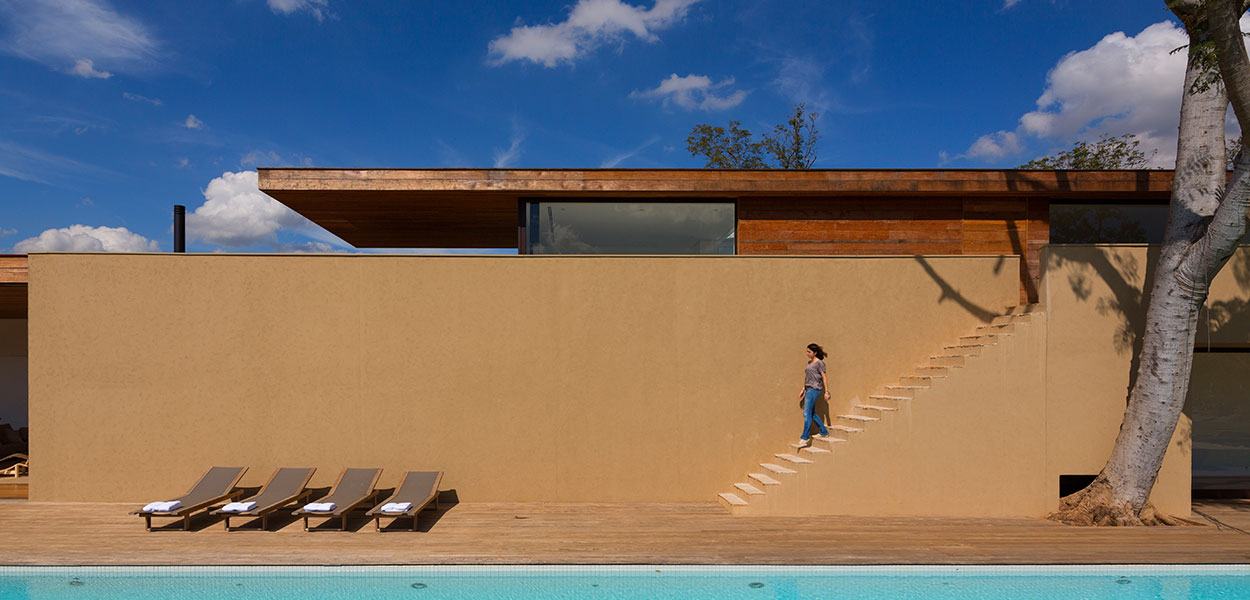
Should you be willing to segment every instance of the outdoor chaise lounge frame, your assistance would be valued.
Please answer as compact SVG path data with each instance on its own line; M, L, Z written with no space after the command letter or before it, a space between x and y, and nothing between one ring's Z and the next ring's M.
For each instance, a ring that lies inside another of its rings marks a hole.
M15 453L0 459L0 477L20 477L28 474L29 469L28 456L23 453Z
M260 530L267 530L267 519L273 513L306 500L314 492L306 488L316 469L312 468L296 468L286 467L276 469L256 495L239 500L256 502L257 506L252 510L243 512L216 510L209 514L224 516L225 531L232 531L240 528L230 528L230 518L260 518Z
M170 517L183 519L183 531L190 529L190 516L194 513L222 502L232 500L242 495L244 491L236 487L246 471L248 467L220 467L214 466L209 469L192 487L187 493L176 499L184 505L174 511L160 512L145 512L139 509L130 513L141 515L145 518L145 530L152 531L151 521L153 517Z
M291 513L303 518L305 532L314 530L309 528L309 518L314 517L328 517L327 521L334 518L340 518L339 531L346 531L347 519L349 513L376 499L379 491L375 489L382 470L378 468L346 468L341 473L327 496L316 501L336 503L336 508L332 511L311 511L301 508Z
M439 484L443 475L442 471L430 472L409 471L405 473L396 491L379 505L367 512L367 516L374 516L376 531L384 531L380 523L382 517L394 517L393 522L401 518L411 517L412 521L411 531L417 531L419 513L426 508L438 509ZM400 503L411 502L413 507L404 512L394 513L381 511L381 507L389 503Z

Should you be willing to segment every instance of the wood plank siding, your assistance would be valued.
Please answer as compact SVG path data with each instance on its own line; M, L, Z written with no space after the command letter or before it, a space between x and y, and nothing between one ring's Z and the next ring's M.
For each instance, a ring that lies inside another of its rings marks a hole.
M856 197L838 196L816 197L777 196L773 197L742 197L738 202L737 253L745 255L800 255L804 254L851 255L1012 254L1021 256L1021 302L1036 302L1040 274L1040 251L1049 239L1049 199L1034 197Z

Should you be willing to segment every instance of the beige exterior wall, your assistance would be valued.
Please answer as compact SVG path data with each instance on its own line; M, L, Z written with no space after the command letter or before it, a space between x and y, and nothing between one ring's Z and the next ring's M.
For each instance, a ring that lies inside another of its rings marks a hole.
M1050 322L1047 357L1048 469L1053 474L1096 474L1101 470L1117 436L1135 364L1134 358L1144 326L1146 305L1143 296L1147 274L1155 265L1159 248L1133 245L1051 245L1047 252L1042 296ZM1244 346L1250 339L1250 248L1241 248L1213 282L1207 309L1200 314L1198 345ZM1152 498L1157 507L1174 514L1188 514L1190 502L1191 444L1194 433L1188 416L1182 417L1161 470ZM1198 359L1191 390L1237 388L1228 375L1217 375L1207 366L1214 363L1205 356ZM1084 444L1073 444L1068 440L1089 440Z
M27 319L0 319L0 423L7 423L16 428L27 426Z
M848 404L901 375L1017 298L1016 257L840 258L758 257L451 257L32 254L30 317L32 460L32 501L142 501L180 491L209 464L250 465L245 485L258 485L276 466L317 466L315 485L328 485L341 467L375 465L386 468L381 484L392 485L404 469L440 469L463 501L526 500L601 501L712 501L754 459L799 433L798 397L805 344L815 341L829 348L833 396ZM915 472L916 485L948 477L940 472Z

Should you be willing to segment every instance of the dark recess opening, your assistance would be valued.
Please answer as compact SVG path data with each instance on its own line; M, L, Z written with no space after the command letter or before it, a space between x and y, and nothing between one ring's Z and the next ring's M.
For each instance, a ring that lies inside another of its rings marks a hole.
M1059 480L1059 494L1060 498L1073 494L1085 488L1096 479L1097 475L1060 475Z

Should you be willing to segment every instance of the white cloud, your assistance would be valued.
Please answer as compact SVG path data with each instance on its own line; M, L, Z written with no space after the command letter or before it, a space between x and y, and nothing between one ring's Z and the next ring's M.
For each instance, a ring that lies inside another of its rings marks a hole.
M254 164L265 163L272 165L276 165L281 163L281 158L276 152L270 151L253 150L244 155L240 160L240 165L245 166Z
M137 20L120 14L104 0L0 0L0 20L8 23L0 43L0 49L11 54L38 62L56 70L94 77L108 76L107 71L94 68L98 64L109 70L127 72L139 71L155 63L159 45L145 26Z
M1181 25L1166 21L1150 25L1133 37L1119 31L1106 36L1092 47L1065 55L1047 75L1046 86L1036 103L1036 109L1021 116L1015 131L1002 131L982 136L959 158L999 159L1022 153L1030 141L1052 147L1065 147L1078 140L1092 140L1103 136L1136 135L1145 153L1156 152L1150 166L1171 167L1175 161L1178 121L1186 61L1185 52L1171 52L1189 42ZM1250 16L1242 19L1242 30L1250 28Z
M268 7L276 14L288 15L302 11L312 14L318 21L322 21L329 14L328 0L267 0Z
M235 248L263 244L279 247L276 236L279 229L307 229L317 227L294 211L258 190L258 177L256 171L224 172L210 182L204 192L205 202L187 215L187 232L190 239Z
M0 227L0 237L6 237L17 233L16 229L9 228L5 229Z
M518 123L514 121L510 138L510 145L508 149L504 150L496 150L494 156L494 168L509 168L515 165L521 154L521 145L524 141L525 137L525 133Z
M964 157L993 160L1020 153L1023 149L1015 132L999 131L992 134L984 135L977 139L964 155Z
M526 60L552 68L561 63L573 63L576 59L605 42L622 39L627 33L646 42L656 42L659 38L652 32L669 27L683 19L689 7L699 0L657 0L650 9L630 5L618 0L578 0L565 21L559 23L529 26L519 24L511 29L510 33L492 40L489 45L489 52L496 65L516 60Z
M747 95L746 90L739 90L729 93L723 89L733 85L734 79L730 77L718 83L714 83L708 76L690 74L680 78L675 72L653 89L644 91L635 91L630 94L631 98L661 99L665 105L674 104L688 110L724 110L739 105ZM717 90L725 91L718 94Z
M607 159L601 163L600 168L616 168L622 162L629 159L638 154L643 150L661 140L662 138L657 135L635 148L625 152L616 155Z
M203 121L199 119L192 114L189 114L184 123L183 122L183 126L189 129L200 129L204 127Z
M86 78L92 78L107 79L113 76L111 72L95 70L94 66L94 62L90 59L83 58L76 61L73 67L68 70L69 73Z
M64 228L46 230L38 236L19 241L11 251L15 253L26 253L40 251L116 252L160 252L159 244L123 227L95 227L79 224Z
M1003 7L1002 5L1002 10L1006 10L1011 8L1020 3L1023 0L1004 0Z
M177 162L178 168L186 168L189 164L189 158L185 157L181 157Z
M124 98L132 101L149 103L155 106L160 106L163 102L158 98L149 98L141 95L128 92L124 92L123 95Z

